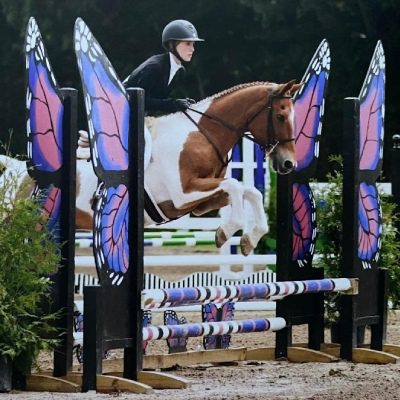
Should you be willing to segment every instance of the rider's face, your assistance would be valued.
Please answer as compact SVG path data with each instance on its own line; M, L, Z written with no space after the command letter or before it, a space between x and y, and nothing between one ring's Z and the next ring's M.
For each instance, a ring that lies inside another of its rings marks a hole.
M186 62L190 62L192 58L194 51L194 42L192 41L179 41L176 46L176 50L182 59Z

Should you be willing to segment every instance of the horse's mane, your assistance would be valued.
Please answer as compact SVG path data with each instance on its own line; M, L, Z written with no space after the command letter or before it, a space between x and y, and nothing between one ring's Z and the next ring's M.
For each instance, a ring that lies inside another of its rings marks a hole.
M271 82L265 81L257 81L253 82L250 82L236 85L232 87L205 98L194 104L194 107L200 106L204 103L223 97L229 94L248 87L261 86L269 86L274 85L276 84ZM156 120L163 119L170 119L168 118L173 117L177 114L176 113L172 113L174 114L165 115L158 117L156 117Z
M244 88L256 86L265 86L274 84L272 82L264 81L254 81L256 82L251 82L240 84L224 90L208 97L204 99L196 104L200 104L204 102L217 99L234 92Z

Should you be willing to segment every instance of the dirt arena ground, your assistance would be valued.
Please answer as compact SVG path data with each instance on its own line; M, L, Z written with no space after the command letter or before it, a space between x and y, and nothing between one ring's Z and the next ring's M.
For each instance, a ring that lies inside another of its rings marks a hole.
M92 392L79 394L73 394L18 392L0 395L0 400L59 400L108 399L112 396L121 399L143 399L147 400L170 399L182 400L275 399L291 399L336 400L344 399L365 400L400 399L400 364L378 365L359 364L341 361L330 363L292 363L285 361L263 362L249 362L245 361L226 366L218 366L209 364L180 368L168 372L173 375L186 378L190 383L190 388L179 390L154 390L153 394L141 395L118 393L110 395ZM273 346L275 336L273 333L242 334L234 335L232 339L232 347L250 347ZM400 344L400 311L390 311L387 332L387 343ZM170 279L176 279L187 274L189 270L181 269L175 271L154 269L149 272L156 272ZM166 343L153 342L148 345L147 354L167 353ZM239 319L258 317L273 316L271 312L264 313L256 312L236 312L235 317ZM297 327L294 332L294 342L305 342L306 332L304 328ZM188 349L201 349L201 338L189 338ZM51 364L47 356L41 360L41 366L45 371ZM191 313L185 315L189 321L198 320L199 316ZM153 323L157 323L161 315L153 316ZM330 339L329 332L326 332L326 342ZM111 353L111 358L117 355Z

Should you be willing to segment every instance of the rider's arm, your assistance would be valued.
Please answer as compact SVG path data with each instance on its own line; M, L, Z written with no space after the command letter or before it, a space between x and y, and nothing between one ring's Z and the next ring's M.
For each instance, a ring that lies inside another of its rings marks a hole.
M161 76L161 72L157 65L151 64L135 74L131 74L124 82L125 87L142 87L145 91L145 107L146 111L159 111L169 113L180 111L187 108L182 103L181 99L167 98L161 98L153 97L152 93L156 91L156 85L159 80L154 77Z

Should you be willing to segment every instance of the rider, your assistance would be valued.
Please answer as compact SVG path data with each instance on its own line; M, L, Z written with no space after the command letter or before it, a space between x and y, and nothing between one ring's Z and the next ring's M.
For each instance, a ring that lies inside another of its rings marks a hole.
M145 89L145 107L147 115L157 115L186 110L194 101L190 99L176 99L169 97L172 90L180 79L178 71L183 73L185 70L183 64L191 61L194 50L194 42L205 41L198 37L197 31L193 24L185 20L174 20L167 24L162 33L162 45L167 51L166 53L155 55L151 57L138 66L124 81L125 87L139 87Z

